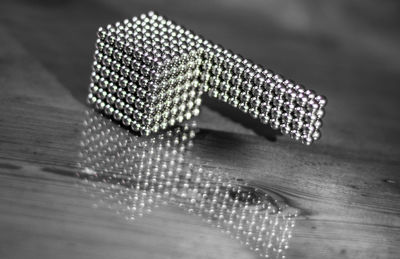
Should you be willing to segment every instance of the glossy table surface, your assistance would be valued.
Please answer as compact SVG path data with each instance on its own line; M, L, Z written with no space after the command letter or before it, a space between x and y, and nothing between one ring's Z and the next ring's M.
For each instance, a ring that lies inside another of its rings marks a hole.
M394 1L378 4L371 1L322 1L317 4L306 1L193 1L135 1L119 0L111 2L99 1L67 1L60 3L49 1L1 1L0 9L0 258L232 258L255 258L259 257L282 258L398 258L400 251L400 122L399 118L400 36L397 31L399 5ZM85 104L96 29L100 26L148 11L156 10L206 37L296 80L327 96L329 100L321 141L309 147L296 143L234 109L205 96L200 116L190 123L148 138L138 137L96 113Z

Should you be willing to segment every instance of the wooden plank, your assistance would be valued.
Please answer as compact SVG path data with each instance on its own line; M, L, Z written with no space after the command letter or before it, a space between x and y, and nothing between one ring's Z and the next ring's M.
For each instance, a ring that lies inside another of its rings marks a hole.
M75 185L79 180L71 176L78 170L77 163L86 108L82 101L86 92L85 70L92 36L87 36L96 25L117 16L129 15L129 4L119 1L107 19L99 15L107 13L109 7L97 3L81 5L74 3L62 9L59 5L31 7L29 3L18 5L8 2L2 3L2 27L0 31L0 115L0 258L53 258L90 258L99 257L132 258L204 258L254 257L255 254L201 220L173 206L160 207L140 220L127 221L112 210L103 207L93 208L95 201L88 192ZM400 252L400 212L399 139L397 135L400 126L396 113L398 106L393 85L400 77L387 65L396 61L376 55L367 58L368 46L353 52L355 45L344 35L335 34L342 47L338 49L322 46L320 52L327 56L322 66L316 59L304 60L304 65L299 68L292 67L279 60L279 51L286 49L285 33L277 33L278 27L270 26L271 33L275 31L278 39L267 48L277 48L277 53L265 54L258 61L267 63L270 57L278 68L301 76L312 85L319 85L330 97L325 138L316 146L306 147L277 136L277 142L256 133L257 124L249 127L242 119L230 116L231 111L209 100L198 121L199 129L185 163L195 162L217 174L222 173L243 179L251 185L266 191L299 213L287 253L287 258L397 258ZM244 25L236 27L241 37L231 35L223 20L201 23L197 19L206 11L199 8L198 15L191 18L174 8L164 6L167 13L177 18L179 22L190 24L223 42L226 36L239 51L249 42L260 41L245 54L256 57L257 53L252 51L267 43L266 38L255 34ZM56 33L59 28L75 27L92 19L78 34L86 44L60 44L74 32ZM293 51L306 56L312 53L315 41L308 44L304 40L302 48ZM64 10L76 10L76 20L66 22ZM55 32L54 46L47 51L43 43L49 41ZM12 11L32 19L29 23L15 18ZM90 8L98 10L98 15L84 16ZM50 17L58 22L38 27ZM331 71L339 71L344 80L331 76ZM73 79L66 79L76 69L80 70ZM321 36L312 28L316 43ZM385 82L377 91L374 86L381 82ZM213 26L218 28L219 34L213 34ZM234 6L230 10L231 14L238 11ZM216 9L214 17L222 13ZM74 61L68 64L68 56ZM363 90L364 96L356 95ZM145 9L149 4L139 7Z

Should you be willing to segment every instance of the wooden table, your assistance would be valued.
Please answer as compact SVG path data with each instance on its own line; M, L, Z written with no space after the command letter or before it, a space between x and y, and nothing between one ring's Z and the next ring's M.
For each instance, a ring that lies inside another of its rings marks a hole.
M399 95L400 39L396 25L399 21L396 2L375 3L371 1L356 4L352 1L322 1L318 4L307 1L192 1L100 1L68 1L61 3L50 1L5 1L0 2L0 258L207 258L254 257L263 252L250 250L242 236L237 240L213 220L189 211L192 202L174 194L161 195L159 206L144 203L145 213L133 213L134 219L130 219L123 200L114 199L118 191L111 186L111 181L87 181L96 165L92 162L100 157L100 169L114 164L97 153L101 149L88 140L96 133L87 133L87 129L102 127L102 141L113 136L114 143L124 143L117 153L125 162L110 169L138 175L136 169L151 155L145 146L151 144L98 117L85 105L96 27L153 9L221 44L293 78L329 97L322 141L310 147L298 144L225 105L205 97L193 139L188 142L187 151L179 151L183 161L164 158L164 162L176 161L185 171L192 167L207 171L200 179L200 185L209 180L211 189L242 181L269 197L269 202L294 212L290 218L295 224L287 229L292 235L288 249L278 255L288 258L400 258L400 144ZM84 167L88 176L75 177ZM144 197L148 192L142 189L138 192ZM145 158L138 157L139 151L145 154ZM270 250L273 258L277 253ZM94 145L91 152L87 146Z

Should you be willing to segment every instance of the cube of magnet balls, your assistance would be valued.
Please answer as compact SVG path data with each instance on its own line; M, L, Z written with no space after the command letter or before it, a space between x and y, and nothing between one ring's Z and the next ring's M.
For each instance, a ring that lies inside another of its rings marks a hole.
M148 135L198 115L201 102L201 96L203 92L198 80L202 49L197 42L198 36L178 25L162 17L151 13L109 26L105 28L99 28L89 92L88 102L94 105L96 109L133 130L143 135Z

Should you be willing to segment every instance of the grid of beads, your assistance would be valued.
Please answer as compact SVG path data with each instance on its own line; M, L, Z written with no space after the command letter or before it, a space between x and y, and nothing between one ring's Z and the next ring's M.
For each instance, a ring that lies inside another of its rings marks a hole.
M135 17L131 20L126 20L122 23L118 22L114 25L108 25L105 29L99 27L88 99L89 103L94 104L97 109L135 131L139 132L144 135L166 128L198 115L201 102L202 89L197 79L200 73L198 68L201 62L200 55L200 48L195 44L198 36L185 29L151 12L149 14Z
M317 94L312 90L307 90L302 86L254 63L217 45L153 12L137 17L99 29L89 97L89 103L95 104L96 108L133 129L145 135L176 124L199 114L202 93L206 92L211 96L227 103L256 118L296 140L308 145L321 137L320 131L327 101L325 97Z
M201 72L200 80L205 91L211 96L227 103L239 109L243 112L248 113L254 118L258 118L263 124L268 124L274 129L279 129L285 135L290 135L294 140L299 140L308 145L320 138L320 129L322 125L321 119L324 115L324 108L326 104L326 98L316 94L311 90L307 90L302 86L286 79L282 76L251 62L251 61L209 42L204 42L203 62L200 68Z

